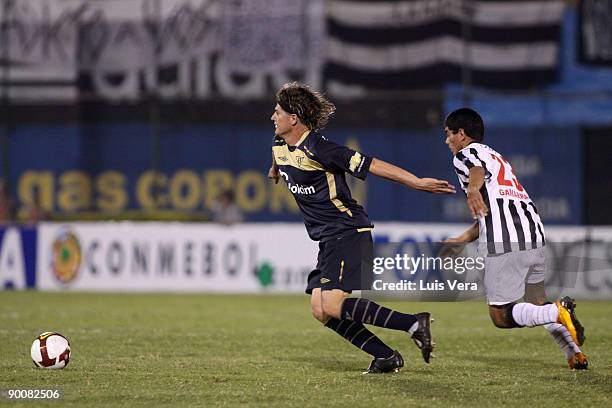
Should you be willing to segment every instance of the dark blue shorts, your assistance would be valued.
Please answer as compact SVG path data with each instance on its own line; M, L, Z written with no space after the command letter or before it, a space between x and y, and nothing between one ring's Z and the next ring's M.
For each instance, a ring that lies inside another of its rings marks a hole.
M350 233L338 238L319 243L319 249L317 267L309 275L305 292L310 295L315 287L324 290L340 289L349 293L354 290L370 290L372 285L373 253L373 243L370 231Z

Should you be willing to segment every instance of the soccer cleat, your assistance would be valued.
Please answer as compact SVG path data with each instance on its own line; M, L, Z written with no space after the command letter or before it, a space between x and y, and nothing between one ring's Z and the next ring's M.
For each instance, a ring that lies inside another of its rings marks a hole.
M394 372L398 372L404 366L404 362L402 356L396 349L390 357L386 358L375 358L371 363L367 370L362 374L373 374Z
M558 308L558 318L557 322L566 327L575 342L578 346L582 346L585 340L584 332L584 328L576 317L575 310L576 305L573 299L567 296L566 296L555 302Z
M568 364L570 369L573 370L588 370L588 360L586 355L585 355L581 352L577 353L575 353L572 357L568 359Z
M430 358L433 348L434 343L432 341L430 326L432 320L429 312L422 312L415 315L417 319L418 326L417 330L413 333L411 337L417 346L421 351L423 359L427 363L429 363Z

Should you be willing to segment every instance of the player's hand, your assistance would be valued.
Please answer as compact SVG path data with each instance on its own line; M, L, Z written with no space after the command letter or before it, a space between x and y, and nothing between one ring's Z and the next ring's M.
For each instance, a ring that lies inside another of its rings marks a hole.
M467 205L471 213L473 219L477 219L480 217L485 217L488 213L488 209L482 198L482 196L479 191L475 191L467 190Z
M269 170L268 174L268 178L274 181L274 182L276 185L279 181L280 175L277 167L276 166L272 166Z
M440 180L432 178L421 178L418 182L417 189L429 192L436 194L452 194L456 192L454 186L445 180Z

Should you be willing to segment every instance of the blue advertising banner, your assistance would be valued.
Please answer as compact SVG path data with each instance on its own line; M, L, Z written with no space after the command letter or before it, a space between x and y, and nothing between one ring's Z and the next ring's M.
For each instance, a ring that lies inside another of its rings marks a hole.
M10 139L10 169L12 190L23 215L27 206L37 199L45 210L61 215L97 211L112 215L131 210L162 210L209 213L220 194L227 189L233 189L237 205L249 221L300 221L298 209L285 184L273 185L266 179L271 160L271 127L204 126L200 125L179 126L165 125L160 128L158 149L154 146L153 130L149 124L84 124L80 126L32 126L16 128ZM512 164L517 176L536 203L545 223L579 224L582 216L582 149L579 128L487 128L486 141ZM458 187L458 182L452 168L451 155L444 142L444 133L438 129L426 131L380 130L332 129L323 133L330 139L405 168L417 175L448 179ZM435 196L419 192L370 176L365 182L350 180L355 197L364 203L373 221L464 222L469 220L462 192L449 196Z

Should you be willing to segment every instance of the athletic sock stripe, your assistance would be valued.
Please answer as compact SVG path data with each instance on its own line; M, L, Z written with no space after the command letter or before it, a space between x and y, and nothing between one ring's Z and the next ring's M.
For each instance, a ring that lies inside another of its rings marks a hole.
M554 310L549 310L548 318L553 322L556 322L558 315L558 310L557 312L557 316L555 316L555 312L556 310L552 309Z
M549 323L544 326L551 335L566 357L566 358L570 358L576 353L581 352L580 348L575 344L571 336L566 328L560 324L556 323Z
M338 330L343 321L339 321L338 319L333 319L332 317L326 324L325 322L325 326L337 332L338 332Z
M570 333L565 328L565 327L560 324L556 323L551 323L555 325L555 329L549 330L556 340L558 339L561 341L565 342L569 342L569 341L573 342L573 340Z
M557 344L562 348L566 346L566 341L562 338L554 337L556 338L554 338Z
M342 336L346 338L347 333L348 333L351 328L356 322L354 320L348 327L342 335Z
M563 336L564 336L564 340L568 342L572 341L573 343L573 340L570 334L568 333L564 333Z
M370 299L369 301L368 299L367 304L364 310L362 318L361 317L362 322L366 322L365 321L367 317L367 312L369 307L371 303Z
M381 327L385 327L384 321L385 322L387 318L388 320L389 315L391 312L391 310L387 308L383 307L381 307L381 311L379 320L380 320L376 325L376 326Z
M335 328L331 328L338 332L341 330L341 326L342 326L344 322L348 322L345 320L340 320L338 324L337 324ZM331 323L331 320L330 321Z
M533 314L533 318L534 322L540 321L542 317L542 311L540 309L536 309L534 313Z
M372 324L375 325L376 325L376 322L378 314L382 308L380 305L377 305L378 308L376 312L372 321Z
M361 324L358 324L351 328L346 334L346 338L349 339L354 337L358 332L364 328L365 327Z
M359 303L361 299L360 298L355 301L355 302L351 316L351 317L353 320L356 312L357 306Z
M373 333L365 342L364 341L360 347L363 351L363 347L372 339L376 337Z
M383 327L386 327L388 322L390 318L394 312L395 311L391 310L385 321L385 324L384 322Z
M367 329L364 327L356 333L349 341L352 343L355 338L363 331Z

